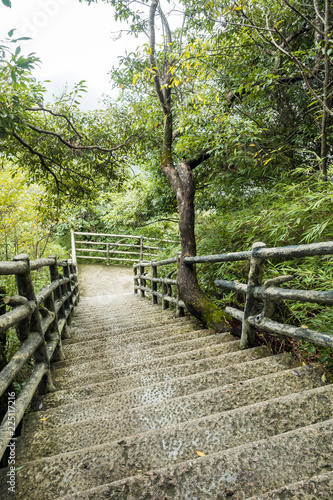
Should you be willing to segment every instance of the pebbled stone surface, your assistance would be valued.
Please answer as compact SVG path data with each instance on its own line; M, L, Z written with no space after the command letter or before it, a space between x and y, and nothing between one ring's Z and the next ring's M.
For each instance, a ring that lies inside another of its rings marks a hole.
M98 451L85 462L68 464L69 454L44 460L55 479L52 483L43 473L43 468L33 468L33 462L18 471L17 478L17 498L40 500L54 499L66 495L65 499L73 498L80 499L102 499L106 498L125 499L160 499L171 498L177 500L195 500L232 497L236 499L241 499L252 494L258 495L283 483L287 484L299 479L306 479L314 475L318 475L331 469L333 448L333 421L330 420L313 425L209 455L144 473L137 471L136 475L96 487L94 491L91 487L91 477L88 471L93 463L98 463L99 457ZM84 470L80 484L76 484L78 467ZM42 478L44 488L36 490L35 483ZM62 480L58 482L57 470L63 470ZM110 476L115 463L111 462L108 465ZM78 487L81 492L74 493L73 489ZM9 498L4 491L4 499ZM72 490L74 495L68 495Z
M246 499L247 500L311 500L332 500L333 496L333 470L324 474L319 475L306 480L291 484L278 489L279 490L270 491L261 495L260 495Z
M285 396L220 413L214 413L196 420L193 415L191 420L180 424L170 425L141 434L137 431L135 436L125 437L112 444L112 422L109 420L109 428L105 427L99 436L101 445L96 453L95 446L98 442L98 435L94 429L92 439L87 441L80 439L81 431L79 425L71 447L68 442L62 449L62 453L71 451L81 442L82 451L76 454L75 460L77 464L87 459L93 464L93 457L98 453L99 461L89 468L91 483L94 475L96 485L130 476L138 469L145 471L198 457L196 450L204 451L206 455L254 441L266 438L328 419L333 415L333 386L327 386L317 390L311 390L304 393ZM34 443L35 457L42 456L38 439ZM40 462L34 466L41 471L44 462ZM80 472L79 467L75 480L80 484ZM108 466L111 459L113 462L112 475ZM57 476L63 474L58 470ZM35 458L29 455L29 460ZM110 444L104 444L106 440Z
M36 445L41 456L57 454L73 449L88 446L87 442L101 444L120 438L159 429L168 426L247 406L253 403L258 403L283 396L292 395L292 397L300 391L307 391L322 385L321 377L322 371L309 367L303 367L298 370L300 376L296 376L289 370L276 373L220 387L142 407L124 410L118 413L104 413L100 417L91 411L91 417L80 422L73 422L59 427L53 427L52 418L46 421L30 422L25 419L24 426L25 440L18 440L18 449L22 449L22 456L36 456L34 448Z
M106 412L118 412L126 408L131 408L139 406L144 406L163 401L179 396L196 393L214 387L225 385L237 381L243 381L261 375L282 371L286 366L285 355L278 355L273 357L265 358L228 367L187 376L156 384L111 394L106 394L97 398L84 399L55 407L51 399L57 397L55 393L50 393L42 409L27 416L28 421L37 421L42 418L47 418L49 422L57 426L61 425L66 422L74 421L78 422L90 417L92 412L100 415ZM291 360L287 356L287 363Z
M52 375L55 380L64 376L81 376L99 370L114 370L118 370L118 377L148 371L154 369L186 363L188 361L195 361L240 350L239 341L228 341L220 344L211 346L198 348L190 351L186 351L175 355L167 355L147 361L138 360L139 362L127 364L114 369L114 360L109 358L97 359L79 364L74 364L69 361L66 367L58 368L59 363L55 363L52 371Z
M207 330L207 336L202 338L197 338L189 340L175 342L165 345L155 347L150 345L139 348L135 345L126 345L118 349L108 349L105 344L101 352L89 354L88 352L83 356L73 359L69 359L56 363L56 367L63 367L69 364L80 364L91 361L92 357L96 359L108 360L112 367L117 367L138 362L146 362L158 358L176 354L220 344L227 342L233 343L230 340L230 335L224 334L209 335Z
M164 338L168 335L176 335L202 329L202 326L197 323L197 322L182 318L178 318L179 322L175 320L171 325L165 325L139 329L130 333L126 330L122 331L115 335L111 335L110 332L95 333L94 337L81 338L83 337L74 336L68 339L63 340L63 346L66 346L66 350L76 349L76 347L81 347L98 342L132 342L132 341L141 342L162 338Z
M208 357L198 361L186 362L156 369L152 368L148 371L140 372L126 376L126 371L117 369L103 370L78 377L71 377L65 376L56 378L56 386L58 390L71 389L77 386L81 387L108 381L115 381L119 388L120 379L125 380L132 384L132 387L143 385L146 381L149 385L153 382L160 382L187 375L210 370L217 367L223 367L243 362L257 359L271 355L270 351L264 346L240 351L232 352L214 357Z
M66 349L66 358L74 362L78 358L87 358L98 355L102 352L106 356L116 356L120 358L124 355L126 356L130 353L135 353L139 349L145 351L160 347L174 348L174 344L183 344L183 342L196 341L200 347L200 339L202 339L204 346L206 338L210 337L210 340L215 339L226 341L231 341L236 339L229 334L223 334L205 329L181 333L174 332L171 327L168 332L165 332L164 337L155 339L148 339L144 341L141 339L129 341L125 338L121 339L108 338L101 342L89 343L88 346L76 345L76 349Z

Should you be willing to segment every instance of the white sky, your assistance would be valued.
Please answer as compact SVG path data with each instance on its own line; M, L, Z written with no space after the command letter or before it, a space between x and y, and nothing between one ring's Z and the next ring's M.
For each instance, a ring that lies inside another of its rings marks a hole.
M21 42L22 51L25 55L34 51L43 64L33 73L38 80L51 80L52 83L46 85L50 92L57 95L61 94L67 81L70 87L82 80L87 80L88 90L82 101L82 109L92 109L98 106L98 101L103 93L110 94L111 90L110 79L108 73L113 65L117 65L117 57L125 54L125 49L129 52L134 50L140 44L139 40L124 34L120 40L112 41L113 33L126 26L116 24L113 18L113 8L109 5L101 3L89 5L85 2L81 3L77 0L12 0L12 8L7 8L0 1L0 39L4 38L10 29L17 28L15 36L30 36L32 40ZM117 93L113 92L114 98Z

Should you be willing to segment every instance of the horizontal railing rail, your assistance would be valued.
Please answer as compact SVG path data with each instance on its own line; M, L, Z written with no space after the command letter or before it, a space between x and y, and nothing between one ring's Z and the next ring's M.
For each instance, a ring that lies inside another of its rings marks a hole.
M242 323L241 346L245 348L254 345L254 327L270 332L298 339L306 340L320 346L333 348L333 327L332 334L315 331L303 326L299 327L271 320L275 309L275 303L280 300L289 300L329 305L333 305L333 289L325 291L282 288L278 286L295 278L291 275L281 276L262 282L265 262L269 259L291 259L296 258L333 255L333 241L313 244L268 248L264 243L258 242L254 244L251 251L235 252L221 254L189 257L184 257L183 262L189 265L204 263L209 264L225 262L250 261L250 267L247 284L243 283L221 279L215 280L215 285L220 288L243 293L245 297L244 311L229 306L225 307L225 312ZM166 299L162 292L156 292L155 268L161 266L175 263L179 260L179 256L157 262L142 261L134 265L134 288L136 294L140 289L142 297L147 292L153 296L153 302L157 304L157 299L161 298L163 307ZM184 309L185 305L179 296L179 290L178 281L174 279L177 290L177 297L169 302L180 303ZM144 270L148 267L152 267L153 272L151 277ZM152 286L147 288L146 281L151 281ZM164 288L168 284L166 279L161 278L164 283Z
M0 374L0 388L1 414L2 421L0 427L0 459L1 459L37 389L42 394L54 390L50 369L50 361L59 361L64 359L62 348L62 339L69 338L69 326L73 310L79 299L79 295L77 269L72 260L57 261L56 256L30 261L28 255L23 254L15 257L13 262L0 262L0 275L15 275L18 295L4 296L5 288L1 287L2 299L0 296L0 332L2 349L6 343L6 336L9 329L15 327L20 346L10 360L5 363L5 352L0 353L3 365ZM48 266L50 275L50 283L35 295L31 272ZM17 398L13 383L25 365L33 356L33 369ZM7 393L11 395L10 400L15 396L15 407L7 405L7 411L3 410ZM61 267L62 274L58 273ZM12 309L7 311L8 306Z
M132 235L101 233L94 233L71 231L72 260L76 263L78 259L98 260L105 261L108 265L111 261L120 262L136 262L147 257L156 257L159 253L166 249L159 246L154 246L147 242L170 243L175 243L174 241L166 239L159 239ZM107 241L101 241L101 238L105 238ZM97 242L95 237L100 238ZM91 239L81 239L87 237Z

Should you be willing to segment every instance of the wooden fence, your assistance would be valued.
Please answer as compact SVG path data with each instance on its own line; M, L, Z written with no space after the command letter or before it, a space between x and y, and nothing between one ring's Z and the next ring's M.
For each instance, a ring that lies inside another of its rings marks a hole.
M86 259L104 261L108 264L112 261L123 262L136 262L139 260L143 260L148 257L155 257L165 249L156 244L146 244L150 241L159 243L176 243L173 241L164 239L160 240L141 236L118 234L95 233L71 231L72 260L76 263L78 259Z
M172 279L172 275L176 273L177 269L174 269L169 272L166 277L158 277L158 267L161 266L171 265L177 263L178 266L180 255L179 253L176 257L159 261L154 260L150 262L144 261L133 265L134 275L134 293L136 293L140 290L141 297L145 297L146 292L152 296L153 304L157 304L159 299L161 300L162 308L165 309L169 308L170 303L176 306L176 316L184 316L185 312L185 303L180 299L179 288L177 279ZM144 270L151 267L152 270L150 275ZM147 281L150 281L151 287L147 286Z
M250 261L250 267L247 284L236 281L216 280L215 285L220 288L244 293L246 297L244 311L239 310L229 306L225 308L227 314L242 322L241 347L246 348L254 345L254 326L269 332L280 334L289 337L306 340L320 346L333 348L333 324L332 328L332 335L312 330L303 326L299 327L281 323L272 320L276 302L282 300L289 300L322 304L333 305L333 290L324 291L281 288L280 285L293 279L292 275L281 276L262 282L265 262L269 259L288 259L304 257L333 255L333 242L327 242L305 245L267 248L264 243L259 242L254 244L251 251L191 257L185 257L183 261L187 264L230 262L246 260ZM179 260L179 256L162 261L142 262L134 265L134 290L137 294L139 289L142 297L147 293L152 295L154 304L160 298L164 308L170 303L175 304L177 309L183 313L185 305L179 296L178 279L163 278L157 279L157 270L159 266L174 264ZM148 274L144 269L152 267L152 275ZM157 283L162 287L161 291L157 291ZM147 287L147 281L151 281L151 287ZM172 285L174 289L173 296L171 289Z
M0 392L1 402L7 401L7 410L0 427L0 458L2 457L37 389L41 394L54 390L50 369L50 360L59 361L64 359L61 340L69 336L68 327L74 307L78 303L79 295L77 273L76 267L72 261L57 261L55 256L44 258L30 262L28 255L17 255L12 262L0 262L0 275L15 275L18 295L2 297L0 311L0 335L4 341L8 329L15 326L20 348L3 368L0 374ZM44 267L49 267L50 283L35 295L31 272ZM13 387L13 383L25 364L30 361L33 356L33 370L17 398ZM58 272L61 267L62 275ZM6 307L12 308L7 312Z

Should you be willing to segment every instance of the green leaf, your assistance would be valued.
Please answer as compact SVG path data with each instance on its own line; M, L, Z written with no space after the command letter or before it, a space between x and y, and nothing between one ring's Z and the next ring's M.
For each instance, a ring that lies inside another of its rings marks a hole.
M2 3L7 7L11 8L12 5L10 0L2 0Z

